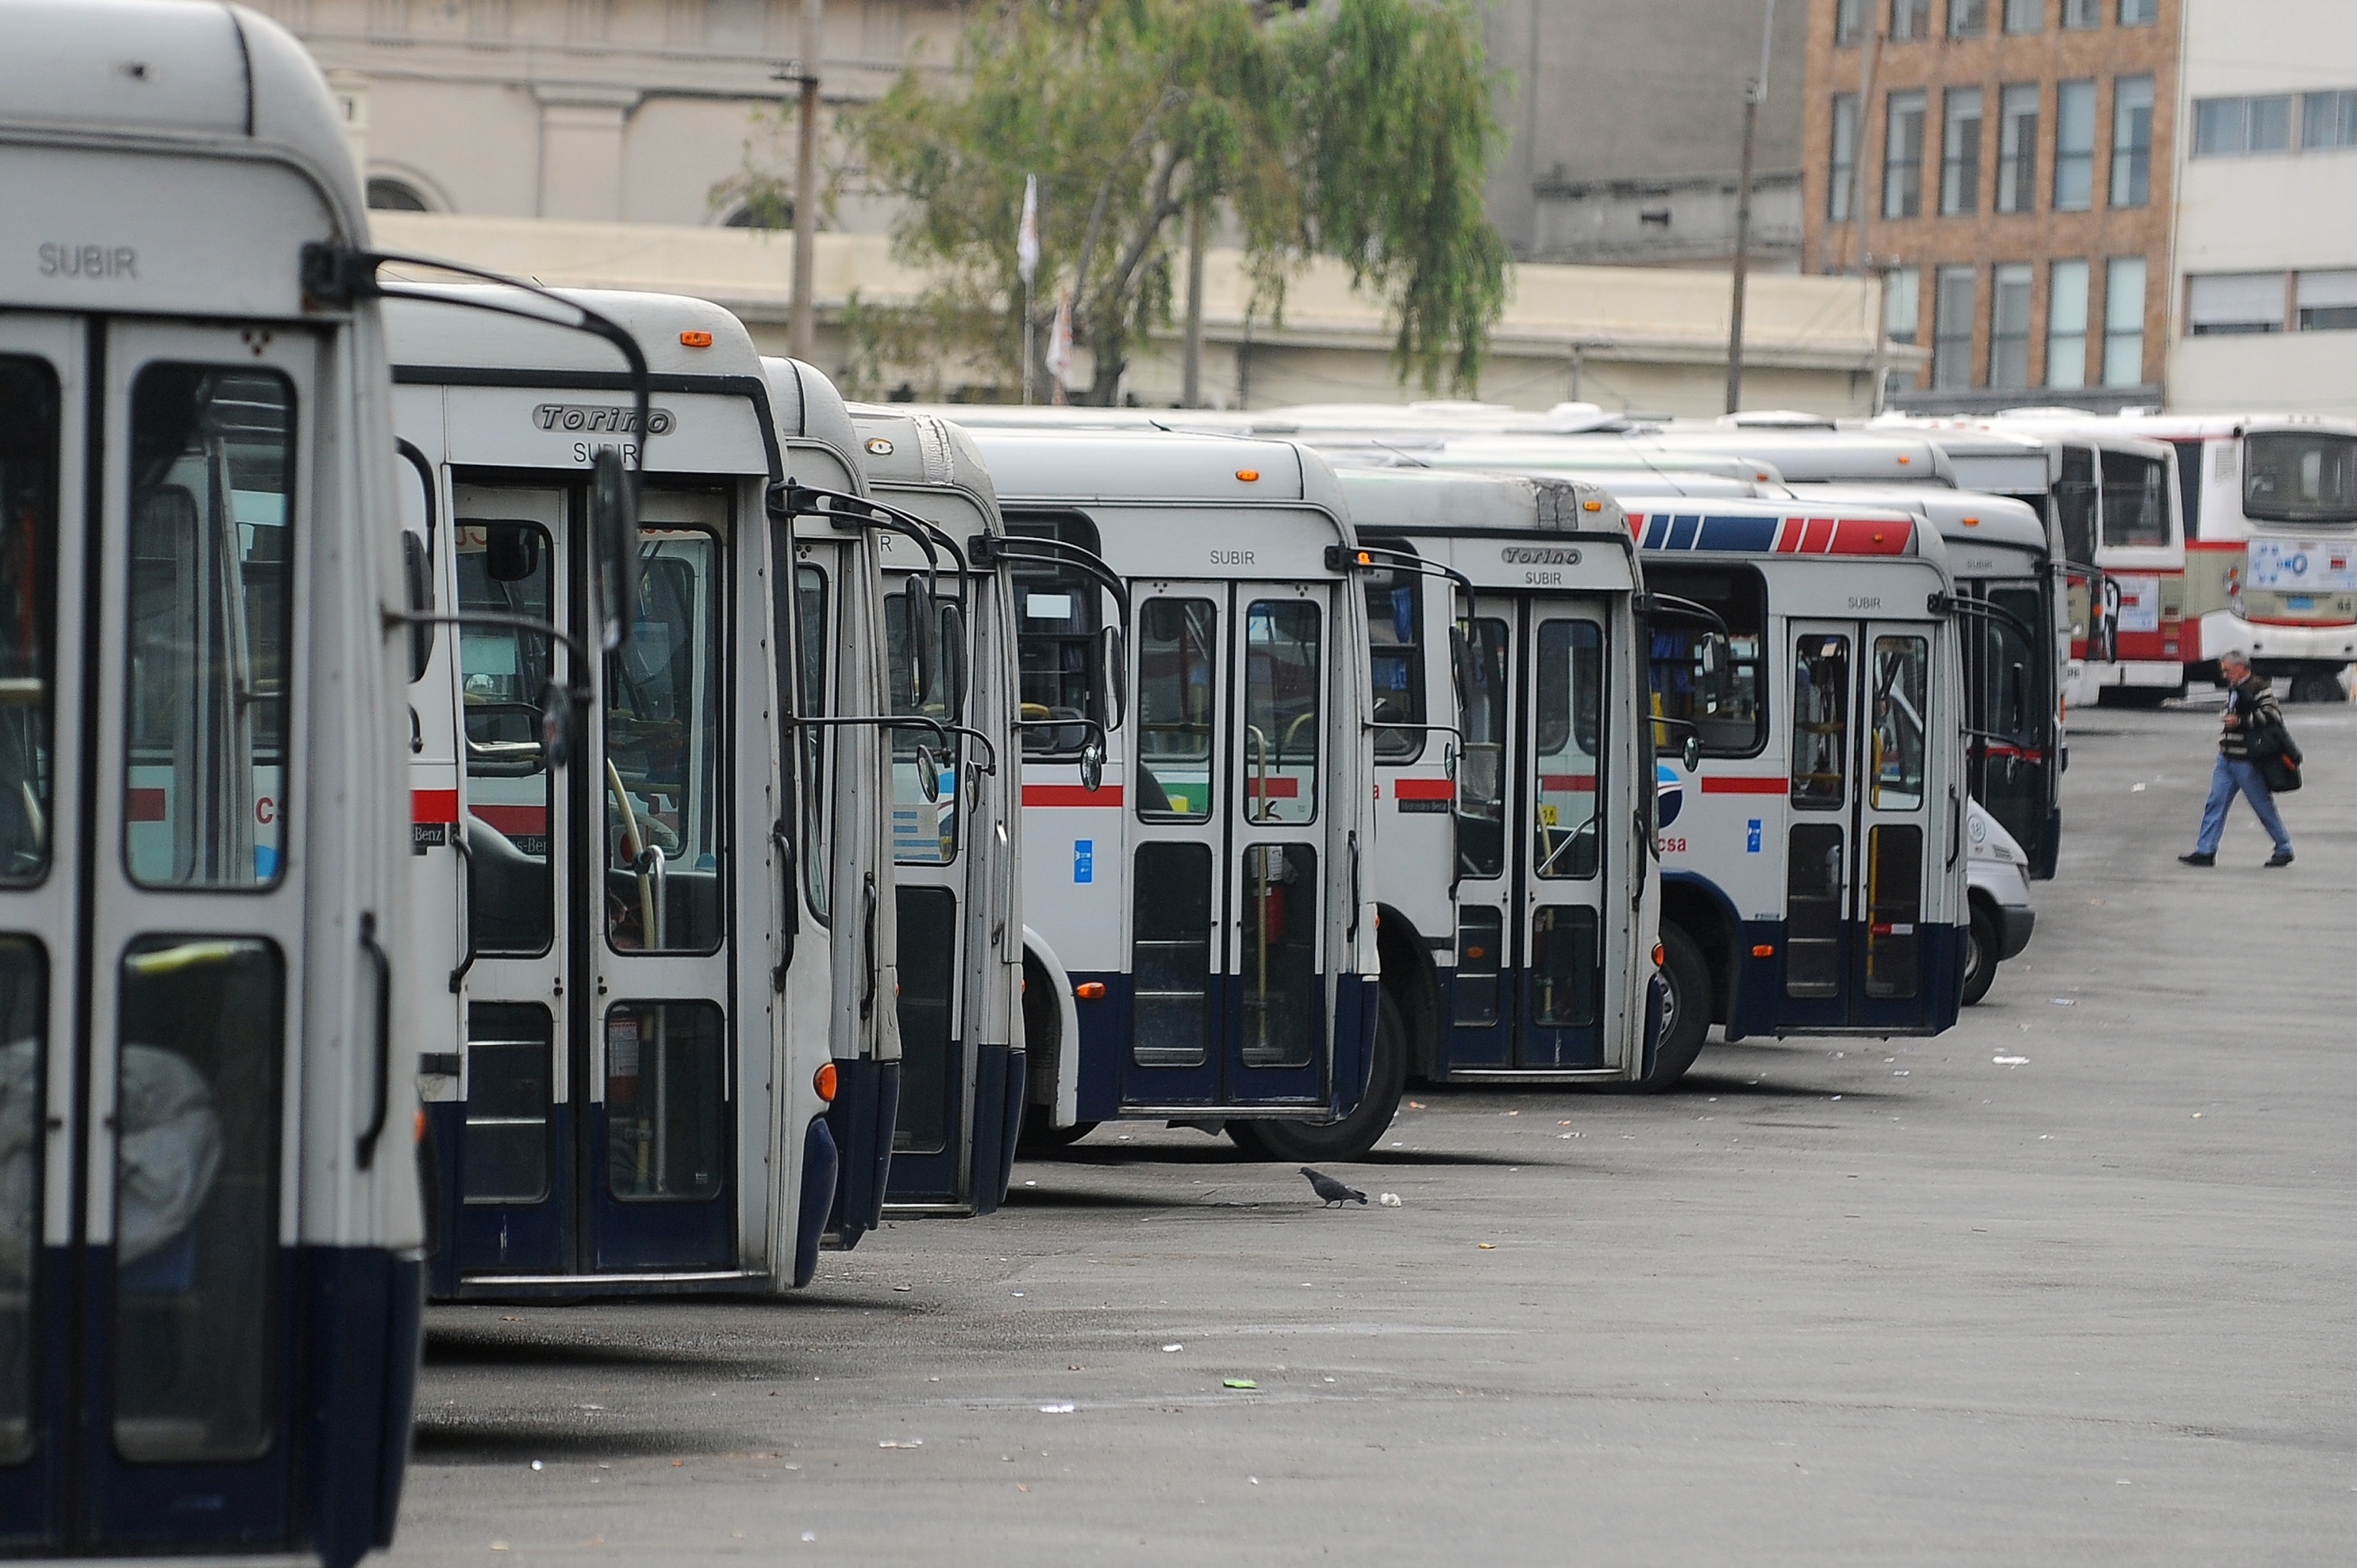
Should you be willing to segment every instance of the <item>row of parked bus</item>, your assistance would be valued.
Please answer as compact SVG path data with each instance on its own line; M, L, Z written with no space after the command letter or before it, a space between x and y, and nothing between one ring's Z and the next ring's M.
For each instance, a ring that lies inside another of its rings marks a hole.
M1218 417L858 406L702 301L551 290L376 251L325 83L291 37L236 8L149 0L0 0L0 188L27 239L0 267L0 1546L66 1554L304 1555L341 1565L392 1535L425 1299L790 1293L891 1213L985 1216L1003 1200L1018 1143L1060 1144L1122 1118L1200 1126L1267 1159L1351 1160L1378 1139L1409 1081L1668 1086L1723 1036L1936 1034L2029 937L2029 881L2053 870L2066 684L2129 649L2113 509L2182 504L2174 482L2115 478L2105 434L1658 426L1454 405ZM2322 446L2237 456L2307 497L2341 484Z

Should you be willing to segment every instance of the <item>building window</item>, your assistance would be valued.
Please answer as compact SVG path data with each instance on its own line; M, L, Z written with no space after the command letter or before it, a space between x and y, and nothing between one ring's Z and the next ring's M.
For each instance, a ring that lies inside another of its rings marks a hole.
M2029 386L2029 351L2033 274L2030 263L1999 263L1992 269L1989 382L1990 386L2014 388Z
M1863 0L1837 0L1835 22L1835 41L1837 46L1851 46L1857 43Z
M1970 265L1942 266L1937 270L1933 330L1932 384L1936 390L1964 389L1973 383L1973 346L1976 279L1975 269Z
M2112 165L2109 203L2113 208L2130 208L2148 205L2154 82L2151 76L2123 77L2115 81L2115 120L2112 142Z
M2296 325L2298 331L2357 329L2357 271L2338 271L2298 274L2296 285Z
M1858 121L1858 97L1855 94L1836 94L1832 102L1831 154L1828 172L1827 217L1830 221L1846 221L1853 216Z
M2146 259L2140 256L2109 259L2106 267L2103 382L2105 386L2134 386L2143 382L2143 332L2147 275Z
M2003 28L2007 33L2033 33L2042 30L2046 0L2004 0Z
M2258 97L2199 100L2195 104L2194 156L2212 156L2284 153L2291 150L2291 99L2288 94ZM2335 95L2310 95L2310 97L2339 97Z
M1921 175L1926 96L1922 91L1892 93L1888 97L1882 213L1888 219L1913 218L1921 215Z
M2119 0L2118 23L2123 27L2156 25L2158 18L2158 0Z
M2101 26L2101 0L2063 0L2061 26L2066 29L2086 29Z
M2357 91L2313 92L2304 95L2301 146L2305 151L2357 145Z
M2058 211L2088 210L2092 205L2092 178L2096 109L2096 83L2091 80L2059 82L2057 102L2057 130L2051 208Z
M1951 37L1961 38L1978 37L1986 33L1987 19L1987 0L1948 0L1948 29Z
M1921 269L1913 266L1893 268L1886 274L1884 299L1884 329L1886 337L1899 343L1911 345L1919 339Z
M1950 88L1945 94L1940 211L1945 215L1967 214L1977 211L1984 100L1982 90L1975 88Z
M366 183L366 204L371 209L415 212L427 212L433 209L416 188L405 181L387 177L371 177Z
M2281 272L2197 275L2188 278L2187 320L2190 336L2219 336L2275 333L2284 329L2287 275Z
M2040 91L2036 82L2003 86L2000 97L2000 131L1996 210L2003 214L2034 210Z
M1891 17L1890 37L1894 39L1923 38L1930 34L1932 0L1891 0Z
M2075 389L2085 386L2090 268L2084 259L2052 262L2050 268L2045 384L2051 388Z

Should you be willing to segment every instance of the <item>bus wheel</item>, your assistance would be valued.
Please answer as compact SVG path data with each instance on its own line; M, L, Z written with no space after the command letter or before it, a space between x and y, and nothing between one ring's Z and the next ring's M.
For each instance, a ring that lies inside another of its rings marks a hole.
M1291 1121L1231 1121L1225 1128L1231 1139L1248 1155L1264 1160L1285 1162L1346 1162L1358 1160L1368 1153L1393 1121L1405 1084L1408 1046L1405 1018L1389 992L1379 989L1378 1019L1370 1083L1358 1107L1342 1120L1324 1125Z
M1027 1116L1019 1135L1018 1146L1023 1149L1048 1150L1065 1147L1081 1141L1101 1124L1092 1121L1080 1121L1069 1126L1060 1127Z
M2295 676L2289 683L2288 700L2295 703L2344 703L2346 699L2336 678L2330 674L2310 673Z
M1652 1072L1635 1085L1642 1092L1659 1092L1676 1083L1693 1065L1705 1043L1711 1019L1712 987L1708 967L1696 945L1680 927L1664 922L1659 929L1663 947L1663 1015Z
M1966 944L1962 1000L1964 1005L1977 1004L1989 991L1997 969L2001 949L1995 918L1977 904L1972 909Z

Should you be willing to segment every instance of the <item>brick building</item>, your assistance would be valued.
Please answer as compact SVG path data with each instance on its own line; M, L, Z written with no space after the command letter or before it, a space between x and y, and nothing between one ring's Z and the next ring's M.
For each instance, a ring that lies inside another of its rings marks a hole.
M1812 272L1881 271L1889 337L1930 349L1915 383L1892 382L1891 405L1959 411L2052 400L2101 408L2159 403L2168 344L2181 0L1811 0L1803 161L1803 267Z

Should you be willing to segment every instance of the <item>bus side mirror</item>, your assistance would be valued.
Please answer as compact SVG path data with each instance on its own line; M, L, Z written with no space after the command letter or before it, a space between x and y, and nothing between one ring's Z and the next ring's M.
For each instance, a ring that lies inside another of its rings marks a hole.
M936 615L933 598L922 575L910 575L904 589L905 622L909 630L912 705L922 709L931 700L935 657Z
M553 682L544 687L541 695L542 746L545 764L552 772L566 768L573 758L576 741L575 702L573 692L565 685Z
M1080 773L1083 789L1090 793L1097 793L1102 784L1104 757L1103 746L1092 738L1082 748L1080 762Z
M405 530L402 533L404 575L408 610L416 617L430 617L435 609L430 564L425 540ZM409 628L411 682L423 679L430 661L435 639L435 627L427 622L414 622Z
M1451 625L1449 632L1449 659L1452 682L1459 713L1465 712L1471 685L1470 671L1470 653L1467 635L1466 623L1460 621Z
M1682 762L1686 772L1692 773L1697 770L1701 756L1699 738L1695 733L1689 731L1682 747Z
M929 746L920 743L915 748L915 764L920 789L928 804L937 803L940 796L941 760Z
M639 614L639 523L635 477L626 469L619 451L608 447L598 450L593 463L589 500L590 533L599 570L597 586L602 648L609 651L619 648L630 638Z
M963 714L967 694L969 679L966 658L967 639L962 609L955 603L940 606L938 621L944 684L944 703L952 716Z
M1104 711L1108 731L1121 729L1125 714L1127 671L1125 647L1120 628L1115 625L1107 625L1100 629L1100 666L1105 685Z

